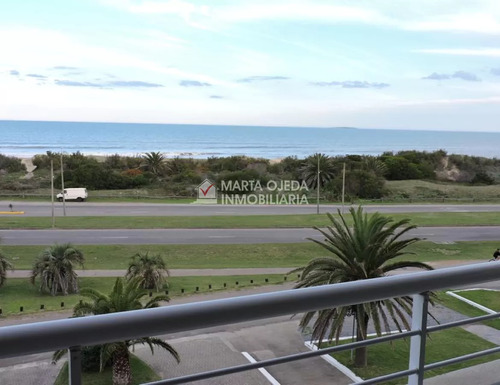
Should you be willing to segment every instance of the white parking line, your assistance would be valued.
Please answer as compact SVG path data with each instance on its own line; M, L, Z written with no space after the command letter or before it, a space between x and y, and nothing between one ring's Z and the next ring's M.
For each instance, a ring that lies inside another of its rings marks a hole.
M258 370L262 373L267 380L273 385L280 385L280 384L267 370L263 368L259 368ZM256 363L257 362L249 353L245 352L241 352L244 357L250 362L252 363Z

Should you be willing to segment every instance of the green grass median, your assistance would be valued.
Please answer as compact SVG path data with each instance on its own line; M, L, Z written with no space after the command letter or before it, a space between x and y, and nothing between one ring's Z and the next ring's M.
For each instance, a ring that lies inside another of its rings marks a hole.
M304 265L312 258L329 255L327 251L312 242L271 244L224 244L158 245L76 245L85 255L85 269L127 269L130 257L139 252L159 253L163 255L170 269L191 268L205 269L210 268L254 268L277 267L296 267ZM487 260L498 246L498 242L458 242L454 244L436 244L432 242L423 241L409 247L408 251L414 254L405 255L404 259L423 261L427 262L438 261L465 260ZM0 245L0 249L14 265L15 269L22 270L31 269L36 256L48 246L12 246Z
M56 227L62 229L117 229L182 228L221 228L309 228L313 226L328 226L329 221L325 214L291 214L289 215L251 215L229 216L155 216L151 217L131 216L99 216L77 217L56 217ZM500 225L500 216L498 212L469 212L467 213L405 213L383 214L398 220L409 218L413 224L420 226L467 226ZM51 217L39 217L5 216L0 218L0 229L42 229L51 228Z

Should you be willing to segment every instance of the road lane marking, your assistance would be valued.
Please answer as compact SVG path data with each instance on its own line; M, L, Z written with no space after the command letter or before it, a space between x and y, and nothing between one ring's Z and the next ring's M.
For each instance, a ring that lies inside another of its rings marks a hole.
M126 236L104 236L100 238L104 239L127 239L130 237Z
M281 385L266 369L262 368L258 368L258 369L269 382L273 385ZM241 352L244 357L251 363L255 363L257 362L249 353L245 352Z

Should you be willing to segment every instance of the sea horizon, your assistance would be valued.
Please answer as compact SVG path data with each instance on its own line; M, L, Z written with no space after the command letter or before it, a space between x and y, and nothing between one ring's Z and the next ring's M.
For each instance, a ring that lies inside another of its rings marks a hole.
M394 152L411 150L432 152L438 150L444 150L449 154L480 156L491 158L497 157L500 133L484 131L453 131L344 127L267 126L188 124L132 123L12 120L0 120L0 131L2 135L0 146L0 154L27 158L49 151L71 153L78 151L86 155L105 156L116 154L132 156L152 151L159 151L169 158L178 156L182 157L203 158L242 155L272 159L294 156L302 158L318 152L333 156L342 155L378 155L390 151Z

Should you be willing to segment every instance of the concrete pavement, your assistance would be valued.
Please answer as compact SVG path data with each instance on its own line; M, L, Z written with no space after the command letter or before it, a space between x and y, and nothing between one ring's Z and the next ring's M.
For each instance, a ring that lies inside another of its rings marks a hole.
M138 203L114 203L110 202L102 203L94 203L90 195L90 201L84 202L66 202L66 216L186 216L263 215L310 214L316 214L316 204L304 205L210 205L188 204ZM500 204L446 204L369 204L363 206L366 212L396 213L431 212L500 212ZM2 198L0 202L0 211L4 208L9 210L9 204L13 204L15 210L24 211L24 216L51 216L51 202L12 201ZM320 213L335 212L343 206L337 204L321 204ZM55 216L63 216L63 203L55 202ZM344 209L348 209L351 205L346 205Z
M297 243L306 242L308 238L321 239L325 238L317 231L311 228L224 229L203 229L86 229L74 230L66 229L22 230L0 230L0 237L4 245L48 245L69 242L79 245L86 244L240 244L271 243ZM438 243L447 243L461 241L500 241L500 226L470 226L468 227L420 227L409 232L406 236L411 237L418 237Z

